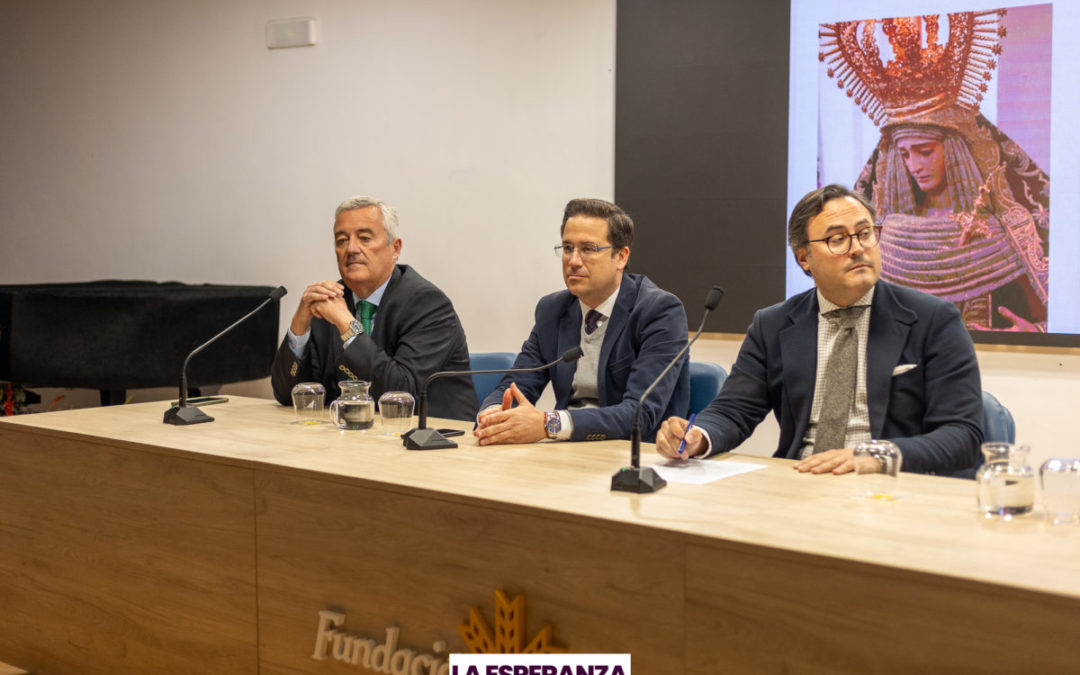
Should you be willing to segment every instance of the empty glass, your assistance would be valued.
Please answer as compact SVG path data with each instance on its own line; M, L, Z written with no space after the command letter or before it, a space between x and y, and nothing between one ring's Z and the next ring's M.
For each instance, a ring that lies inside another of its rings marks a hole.
M900 448L894 443L884 440L873 440L856 445L853 456L854 471L858 476L858 498L879 501L892 501L900 498L896 493L897 478L902 464L902 454Z
M1045 461L1040 468L1043 502L1047 518L1053 524L1080 523L1080 458L1052 458Z
M324 418L323 414L326 391L322 384L314 382L304 382L295 385L291 392L296 418L294 423L307 426L321 424Z
M410 393L402 391L390 391L383 394L379 400L379 409L382 421L382 428L381 435L392 436L399 436L413 428L412 416L415 404L415 399Z
M869 442L859 443L854 450L855 473L859 474L878 473L887 475L895 478L900 472L902 461L901 451L897 445L889 441L881 440L873 440Z
M1027 514L1033 510L1035 493L1034 470L1027 464L1027 457L1030 450L1030 446L1016 446L1010 443L984 443L981 447L986 461L976 474L977 498L980 511L986 517L1001 517L1006 519Z

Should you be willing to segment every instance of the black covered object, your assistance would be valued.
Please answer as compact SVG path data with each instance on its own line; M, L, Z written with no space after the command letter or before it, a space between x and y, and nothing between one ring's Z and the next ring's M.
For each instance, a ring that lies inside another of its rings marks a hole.
M178 385L182 363L189 352L256 307L275 288L270 286L228 286L107 280L96 282L0 286L0 379L35 386L76 387L110 390ZM267 377L277 347L278 303L272 303L192 359L187 373L190 387L207 386Z

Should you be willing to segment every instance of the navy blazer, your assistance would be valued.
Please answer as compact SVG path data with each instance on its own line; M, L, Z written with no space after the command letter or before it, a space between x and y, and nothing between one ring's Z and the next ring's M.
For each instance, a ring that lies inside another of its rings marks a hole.
M685 312L680 300L641 274L624 273L611 317L608 321L599 357L598 395L600 407L569 409L576 363L560 363L552 369L535 373L506 375L496 389L485 398L481 408L501 404L504 390L514 381L531 403L537 401L547 384L551 380L558 410L568 410L573 423L572 440L601 440L607 438L630 438L635 408L642 393L686 344L688 335ZM582 315L579 300L566 289L543 297L536 306L534 328L514 363L515 368L535 367L555 360L565 351L580 344ZM641 425L643 439L652 440L661 422L670 415L684 415L689 406L690 395L688 358L684 355L651 393L642 408Z
M975 465L982 439L982 410L980 377L973 344L956 307L940 298L878 280L871 309L867 350L867 392L871 437L895 442L903 452L902 469L915 472L948 473ZM717 398L696 417L695 424L709 432L713 453L732 450L747 438L771 409L780 424L780 440L774 456L798 459L808 425L814 393L817 362L818 299L815 288L756 313L732 370Z
M427 377L438 371L468 371L470 362L466 336L450 300L443 292L407 265L396 265L375 315L372 333L358 335L345 350L337 327L322 318L313 318L307 352L303 359L296 359L285 335L271 368L271 379L275 398L284 405L291 405L291 389L299 382L317 380L327 388L327 403L340 395L338 380L357 379L371 382L370 394L376 401L386 391L403 390L417 396ZM429 390L429 414L435 417L474 420L477 410L476 394L471 376L435 379ZM353 293L345 292L348 310L355 315Z

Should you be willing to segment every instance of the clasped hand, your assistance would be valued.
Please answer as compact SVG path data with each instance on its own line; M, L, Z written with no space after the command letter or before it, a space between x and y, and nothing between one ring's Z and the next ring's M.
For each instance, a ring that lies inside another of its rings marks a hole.
M502 404L491 406L480 412L474 434L479 440L479 445L529 443L546 438L545 414L534 407L514 383L504 392Z
M304 291L290 327L294 335L301 335L308 332L313 318L323 318L336 326L342 331L346 329L354 317L348 309L344 294L345 290L342 285L332 281L321 281L309 285Z

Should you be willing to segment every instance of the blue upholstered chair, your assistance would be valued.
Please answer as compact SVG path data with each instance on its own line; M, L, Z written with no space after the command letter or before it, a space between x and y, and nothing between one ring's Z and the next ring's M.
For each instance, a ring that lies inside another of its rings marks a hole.
M506 352L491 352L487 353L470 353L470 370L508 369L512 367L517 354ZM472 375L478 399L478 403L482 403L489 393L497 387L503 376L502 374Z
M983 407L983 424L984 442L1015 442L1015 423L1009 410L989 392L982 391Z
M983 390L982 394L983 408L983 425L984 442L1015 442L1015 422L1010 412L995 396ZM954 477L973 479L978 469L985 461L981 453L974 466L954 473Z
M725 369L715 363L702 361L698 362L691 361L689 364L691 393L689 414L696 414L709 404L719 392L727 376Z

